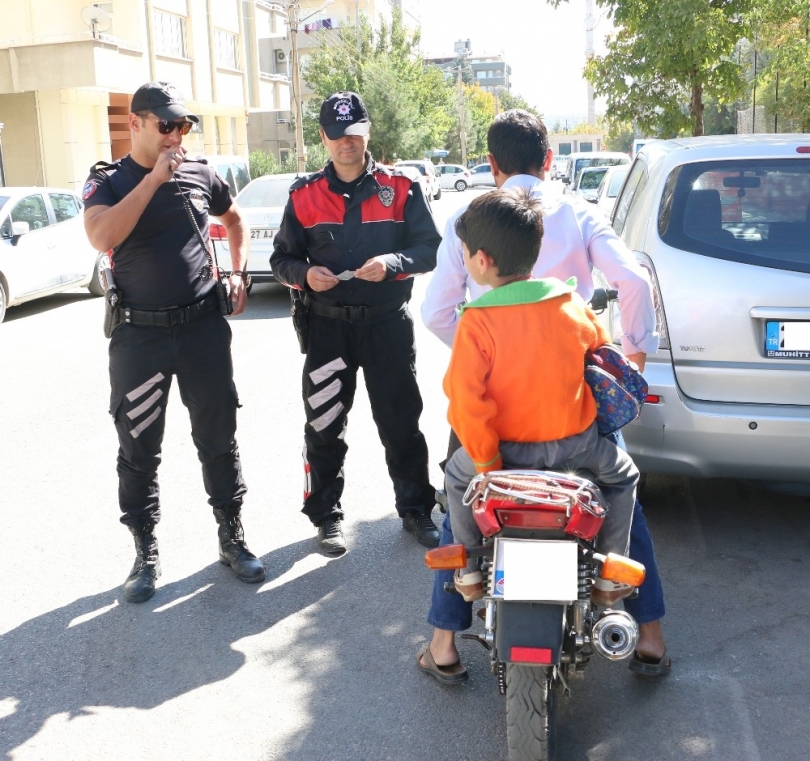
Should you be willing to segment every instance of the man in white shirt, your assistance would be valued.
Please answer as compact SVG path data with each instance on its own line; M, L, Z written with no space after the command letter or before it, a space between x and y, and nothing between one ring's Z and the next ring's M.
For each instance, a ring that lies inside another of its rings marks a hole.
M646 355L658 350L658 338L650 279L601 213L583 201L559 193L543 180L553 160L545 127L539 119L526 111L511 110L497 116L488 132L489 160L497 187L524 187L542 200L544 233L540 255L532 275L538 278L554 276L564 281L575 275L578 293L588 302L594 293L593 268L601 270L611 287L618 291L621 304L622 350L643 371ZM664 614L663 594L651 537L640 504L636 501L631 538L630 556L644 564L648 573L637 598L625 601L625 608L639 623L640 637L630 669L649 676L665 676L671 667L659 623ZM437 256L437 264L421 310L423 321L432 332L451 348L458 320L457 305L475 299L486 290L468 277L464 264L462 244L455 232L455 221L466 208L461 208L448 220ZM428 651L417 661L421 669L446 684L465 680L467 671L459 662L453 634L471 626L471 606L458 595L444 592L444 583L452 580L452 572L436 572L429 621L435 629ZM452 528L446 515L441 544L452 543ZM451 432L450 455L460 444ZM620 446L625 446L618 432L610 436Z

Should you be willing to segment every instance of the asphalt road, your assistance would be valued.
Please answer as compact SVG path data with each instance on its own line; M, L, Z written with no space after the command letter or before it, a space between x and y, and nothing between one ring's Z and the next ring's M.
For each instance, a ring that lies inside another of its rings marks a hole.
M345 500L349 553L334 560L319 554L309 522L300 514L303 410L299 390L301 363L283 289L257 285L246 314L233 320L235 372L241 403L238 437L249 491L245 507L246 539L267 567L267 582L257 586L240 585L216 559L216 527L204 494L186 413L174 389L170 398L161 480L164 516L158 531L164 572L154 599L136 607L123 601L120 588L134 557L130 535L117 521L114 430L106 411L109 397L101 302L77 291L11 309L0 331L0 500L0 559L0 755L13 761L121 759L238 759L242 761L410 761L506 758L505 713L484 650L473 641L460 644L471 678L463 688L443 688L415 669L414 653L431 633L425 622L431 583L420 546L401 528L365 393L361 389L349 421ZM643 503L656 541L667 597L665 629L674 667L668 679L654 682L630 673L625 664L594 660L560 711L560 761L788 761L806 759L810 658L803 646L809 623L806 586L810 556L810 499L764 492L741 482L650 477ZM422 422L432 454L431 472L437 483L448 431L440 380L449 354L417 318L427 278L418 281L413 305L418 329L418 372L426 403ZM446 192L434 208L440 221L476 191Z

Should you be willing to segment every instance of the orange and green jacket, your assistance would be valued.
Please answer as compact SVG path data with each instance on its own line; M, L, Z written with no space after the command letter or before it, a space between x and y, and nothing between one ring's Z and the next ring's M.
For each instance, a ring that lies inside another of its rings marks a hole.
M562 439L583 432L596 418L595 401L584 379L585 356L588 351L610 342L610 336L599 323L595 314L575 291L575 280L564 282L554 278L516 282L491 290L463 308L443 386L449 401L448 420L480 473L502 468L499 442L542 442Z

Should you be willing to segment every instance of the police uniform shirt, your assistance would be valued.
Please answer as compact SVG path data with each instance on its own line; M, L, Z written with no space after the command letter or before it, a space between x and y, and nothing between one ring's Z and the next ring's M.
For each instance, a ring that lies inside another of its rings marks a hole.
M155 310L187 305L195 302L206 296L214 288L214 280L202 280L199 271L210 263L190 221L176 183L172 180L162 184L156 191L129 236L114 249L112 256L114 279L125 304L136 309ZM205 162L186 159L174 173L187 199L204 240L209 241L208 215L220 216L230 208L232 201L227 183ZM85 209L97 205L114 206L136 187L151 170L137 164L129 155L109 165L99 163L91 171L83 190Z

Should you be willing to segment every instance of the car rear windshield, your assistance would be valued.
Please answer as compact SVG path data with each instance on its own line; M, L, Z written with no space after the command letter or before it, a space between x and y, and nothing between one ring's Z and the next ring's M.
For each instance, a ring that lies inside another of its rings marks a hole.
M247 186L239 195L237 200L240 206L245 208L268 207L282 207L286 205L289 195L289 189L294 180L290 179L277 179L279 180L256 181Z
M671 173L664 188L658 218L659 234L664 242L676 248L707 256L761 266L804 272L810 271L810 159L714 161L683 165Z
M601 182L607 169L603 171L583 172L580 177L580 189L597 189Z
M414 167L419 171L421 175L425 176L427 175L427 171L424 165L420 164L406 164L406 166L410 166Z

